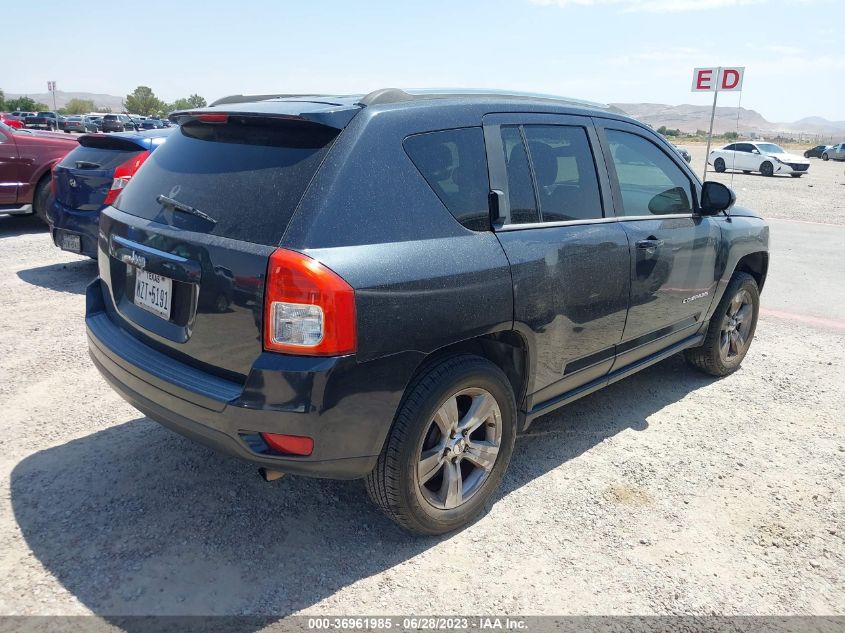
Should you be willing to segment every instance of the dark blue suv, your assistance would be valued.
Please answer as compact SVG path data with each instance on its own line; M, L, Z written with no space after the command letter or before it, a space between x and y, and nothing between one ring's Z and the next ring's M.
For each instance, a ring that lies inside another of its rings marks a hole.
M288 473L337 478L364 478L373 501L407 530L434 535L461 527L485 509L511 458L515 435L538 417L680 351L703 371L720 377L738 369L752 340L768 266L768 226L759 216L736 206L731 190L715 181L702 184L673 147L645 125L590 104L540 96L473 93L411 93L388 89L358 97L297 96L228 97L206 108L171 115L181 126L146 162L101 218L98 249L99 277L88 289L86 319L90 354L102 374L123 397L154 420L192 439L259 465L268 480Z
M79 147L71 151L53 168L52 183L54 199L47 212L47 218L54 243L62 249L96 258L99 212L114 201L152 151L165 141L171 130L160 129L151 132L83 135L79 137Z

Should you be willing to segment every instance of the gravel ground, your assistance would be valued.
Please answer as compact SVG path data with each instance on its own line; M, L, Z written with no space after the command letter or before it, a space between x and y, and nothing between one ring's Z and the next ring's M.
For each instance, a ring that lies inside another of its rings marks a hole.
M85 284L95 275L94 263L55 250L43 228L32 218L0 218L0 484L0 614L365 614L845 614L845 428L845 329L804 324L763 315L755 342L740 372L717 381L688 368L677 356L541 419L518 442L510 469L491 511L466 530L443 538L418 539L404 534L374 509L359 482L318 481L290 476L268 485L250 465L213 453L163 429L129 406L108 388L87 358L82 320ZM741 202L775 216L843 223L830 209L842 211L842 165L816 162L803 179L734 176ZM826 271L809 243L804 265Z
M746 174L739 172L714 173L712 166L708 167L708 180L719 180L735 190L739 204L751 207L768 218L797 219L807 221L845 225L845 161L825 161L813 158L808 172L799 178L793 178L788 175L780 175L767 178L758 173ZM706 144L685 145L679 143L691 152L693 169L701 176L706 154ZM806 146L786 146L787 151L801 156Z

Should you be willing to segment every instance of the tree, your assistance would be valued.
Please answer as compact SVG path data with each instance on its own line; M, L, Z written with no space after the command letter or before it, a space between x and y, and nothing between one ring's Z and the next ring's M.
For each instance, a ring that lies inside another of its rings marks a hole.
M4 93L2 89L0 89L0 111L5 111L5 97Z
M5 102L5 107L10 111L29 111L33 112L42 111L49 111L49 105L34 101L34 100L28 97L24 96L14 99Z
M195 108L207 107L207 103L204 98L196 94L193 94L189 96L190 97L177 99L172 106L171 110L185 110Z
M131 94L127 95L124 104L125 110L130 113L146 116L157 113L165 108L165 104L155 96L151 88L144 86L138 86Z
M95 110L95 105L93 100L73 98L68 101L64 108L68 114L84 114Z

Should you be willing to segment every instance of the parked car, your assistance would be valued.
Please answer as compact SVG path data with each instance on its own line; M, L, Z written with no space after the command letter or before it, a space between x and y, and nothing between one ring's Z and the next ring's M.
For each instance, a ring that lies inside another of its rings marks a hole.
M673 145L676 150L688 164L691 162L691 156L688 149Z
M288 473L340 478L364 478L372 499L394 520L415 533L438 534L465 526L490 502L511 458L515 436L536 418L684 349L692 365L720 377L737 370L753 338L768 262L768 226L754 212L734 206L735 194L719 182L702 183L675 150L648 127L601 106L529 95L417 93L381 89L366 96L277 99L230 97L219 105L171 114L181 125L146 161L112 205L101 212L98 247L99 277L87 288L87 333L91 358L115 391L151 418L202 443L260 465L267 480ZM195 303L197 295L215 296L229 290L241 298L223 312Z
M79 145L69 153L53 168L53 183L54 199L48 211L47 216L54 244L65 250L96 258L97 236L100 210L113 203L121 191L131 180L137 170L154 150L166 140L171 130L161 130L156 132L133 132L110 135L84 135L79 137Z
M26 117L35 116L36 113L27 111L15 111L10 114L10 116L17 119L21 121L25 124Z
M161 120L153 118L148 118L140 122L140 127L145 130L162 129L164 128L164 126L161 121Z
M136 131L140 128L132 118L125 114L106 114L103 118L101 127L103 132L113 132Z
M96 124L86 119L88 118L80 115L73 115L67 116L60 122L60 129L66 133L77 132L81 133L90 132L96 132L97 128Z
M76 145L76 139L52 132L41 132L25 129L14 129L0 122L0 214L28 215L34 213L45 220L50 193L50 170L62 157Z
M24 127L24 124L22 120L9 114L4 113L0 113L0 122L8 126L16 129L20 129Z
M95 129L93 131L102 131L102 116L86 115L85 119L87 123L93 124Z
M25 127L33 129L39 129L52 130L56 131L60 129L60 124L63 118L55 112L47 111L37 112L35 115L26 117L25 122Z
M840 143L823 151L821 158L825 161L832 159L837 160L845 160L845 143Z
M805 158L821 158L824 151L832 147L831 145L818 145L814 147L807 150L803 154Z
M734 170L740 170L747 174L753 172L758 172L765 176L772 176L776 174L788 174L796 178L801 177L809 168L810 164L808 159L787 152L777 144L766 142L741 142L727 145L723 148L711 151L708 161L719 174L729 169Z

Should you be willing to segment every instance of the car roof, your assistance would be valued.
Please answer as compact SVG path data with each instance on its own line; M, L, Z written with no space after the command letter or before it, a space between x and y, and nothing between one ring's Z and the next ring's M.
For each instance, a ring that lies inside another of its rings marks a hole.
M568 112L575 110L588 115L595 114L634 121L620 110L606 105L583 100L537 93L494 90L462 89L443 89L407 90L388 88L374 91L365 95L293 94L233 95L219 99L207 107L187 109L170 113L171 121L195 113L222 111L245 115L288 116L300 118L342 129L363 108L379 107L392 108L437 106L442 107L465 107L469 105L483 105L493 110L505 111L517 109L553 108Z

